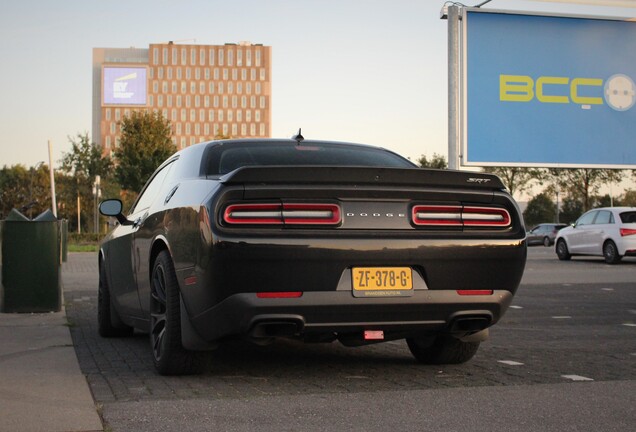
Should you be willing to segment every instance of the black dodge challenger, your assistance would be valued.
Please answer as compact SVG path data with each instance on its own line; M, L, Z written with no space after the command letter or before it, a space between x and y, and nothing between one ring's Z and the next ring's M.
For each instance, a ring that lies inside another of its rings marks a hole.
M160 374L186 374L200 372L205 365L208 352L230 337L242 337L261 344L283 336L311 342L330 342L337 340L349 347L404 338L415 358L421 363L459 363L468 361L509 306L522 277L526 259L525 231L518 207L497 176L482 173L424 169L385 149L357 144L305 140L299 137L288 140L227 140L202 143L177 152L155 171L126 217L119 200L106 200L99 205L103 215L116 217L119 223L103 240L99 253L98 325L102 337L130 335L134 328L149 332L155 367Z

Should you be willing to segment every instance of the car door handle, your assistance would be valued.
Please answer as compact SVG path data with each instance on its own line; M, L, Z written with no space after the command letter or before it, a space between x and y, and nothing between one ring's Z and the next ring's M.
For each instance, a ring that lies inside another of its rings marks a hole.
M141 226L142 222L142 218L140 217L138 217L134 222L132 226L134 228L139 228Z

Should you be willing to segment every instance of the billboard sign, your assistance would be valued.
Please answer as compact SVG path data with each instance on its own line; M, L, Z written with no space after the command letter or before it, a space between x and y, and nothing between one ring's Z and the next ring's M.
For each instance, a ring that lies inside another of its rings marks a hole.
M138 105L145 106L147 95L147 69L144 67L114 67L104 66L102 71L103 93L103 105Z
M550 15L535 15L467 9L463 22L463 152L465 165L480 166L530 166L632 168L636 163L636 83L636 22L615 19Z

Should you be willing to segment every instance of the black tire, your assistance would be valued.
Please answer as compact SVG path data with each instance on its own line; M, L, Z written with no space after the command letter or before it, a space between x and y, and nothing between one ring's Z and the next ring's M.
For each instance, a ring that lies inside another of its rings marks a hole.
M609 240L604 243L603 248L603 255L606 263L611 264L616 264L621 261L622 257L618 252L617 246L615 244L612 240Z
M551 241L549 237L544 237L543 242L544 247L549 247L551 245Z
M103 262L101 263L99 271L98 302L98 333L103 337L121 337L130 336L134 333L134 328L124 324L113 306L111 301L110 290Z
M557 242L555 250L559 260L566 261L571 259L571 255L569 252L567 245L563 239L559 239Z
M441 335L436 338L431 346L430 339L407 338L407 343L410 350L417 361L424 364L460 364L469 361L476 353L481 342L465 342L448 335Z
M154 365L160 375L187 375L201 373L204 368L204 353L189 351L183 348L181 337L180 296L176 275L171 257L167 251L161 251L155 260L151 276L150 321L150 340Z

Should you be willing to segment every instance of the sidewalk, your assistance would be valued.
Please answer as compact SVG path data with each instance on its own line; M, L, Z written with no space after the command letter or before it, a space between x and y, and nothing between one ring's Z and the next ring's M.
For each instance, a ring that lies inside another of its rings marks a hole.
M87 432L104 430L86 380L79 367L64 310L56 313L34 314L0 314L0 431L23 432L55 431L62 432L82 431ZM62 277L66 288L68 266L73 267L73 259L79 256L75 254L69 254L68 263L63 264ZM70 277L73 283L81 283L82 278L89 284L90 273L77 278Z

